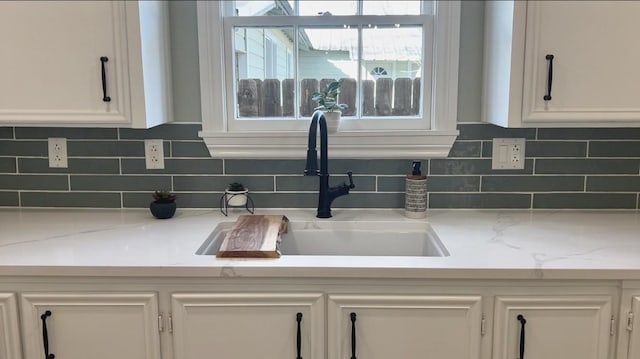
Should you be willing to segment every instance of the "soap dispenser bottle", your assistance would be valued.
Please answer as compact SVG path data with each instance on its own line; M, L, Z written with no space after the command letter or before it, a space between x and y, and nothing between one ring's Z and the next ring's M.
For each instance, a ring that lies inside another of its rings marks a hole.
M426 216L427 197L426 176L422 174L420 169L421 165L421 161L412 161L412 169L411 173L406 176L405 210L405 216L409 218L425 218Z

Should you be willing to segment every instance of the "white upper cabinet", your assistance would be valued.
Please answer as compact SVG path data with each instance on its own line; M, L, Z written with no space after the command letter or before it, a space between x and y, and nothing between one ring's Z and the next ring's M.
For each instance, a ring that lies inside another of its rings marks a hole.
M85 126L145 128L168 122L171 116L170 68L167 2L142 1L1 1L0 6L0 42L3 48L0 58L0 125L33 126Z
M487 1L486 13L483 104L483 121L506 127L593 127L640 126L640 47L634 45L640 32L640 2L626 1Z

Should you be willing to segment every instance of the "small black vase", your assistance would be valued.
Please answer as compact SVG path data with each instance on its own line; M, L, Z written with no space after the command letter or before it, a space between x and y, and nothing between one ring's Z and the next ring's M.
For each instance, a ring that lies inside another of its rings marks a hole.
M159 202L155 201L150 203L150 211L156 218L161 219L167 219L173 217L176 211L177 206L175 202Z

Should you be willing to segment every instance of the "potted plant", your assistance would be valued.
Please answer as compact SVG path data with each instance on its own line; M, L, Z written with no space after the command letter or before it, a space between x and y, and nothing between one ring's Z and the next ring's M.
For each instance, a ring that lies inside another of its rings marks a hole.
M234 182L229 184L225 191L226 201L229 206L245 206L247 202L247 194L249 191L242 183Z
M323 111L326 119L328 132L332 133L336 132L340 121L341 111L347 108L349 106L337 102L337 98L340 91L340 84L338 81L330 82L322 92L314 92L312 95L312 100L316 101L319 105L314 109Z
M175 202L176 197L171 191L165 190L157 190L153 194L154 201L150 203L150 211L156 218L161 219L167 219L173 217L176 211L177 206Z

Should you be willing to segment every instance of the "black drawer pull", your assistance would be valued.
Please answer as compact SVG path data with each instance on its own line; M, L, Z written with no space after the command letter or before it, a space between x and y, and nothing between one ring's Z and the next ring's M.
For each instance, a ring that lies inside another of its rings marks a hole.
M103 102L110 102L112 98L107 95L107 82L106 71L106 67L105 63L108 62L108 57L104 56L102 56L101 58L100 56L101 66L101 77L102 83L103 99L102 97Z
M520 339L519 352L520 358L518 359L524 359L525 343L525 329L526 319L522 316L524 315L518 314L517 319L521 324Z
M547 54L545 58L548 62L548 66L547 73L548 71L547 86L547 94L543 97L544 101L550 101L552 98L551 94L552 90L553 72L553 63L554 55L550 54Z
M353 313L350 313L350 317L352 325L351 332L351 348L352 354L350 359L356 359L356 328L355 324L356 320L356 313L351 312Z
M301 354L301 323L303 315L302 313L297 313L296 317L297 325L297 334L296 341L297 355L296 359L302 359Z
M54 353L49 353L49 348L48 333L46 321L47 318L52 315L51 311L47 310L41 316L43 332L43 340L45 359L54 359L55 357Z

